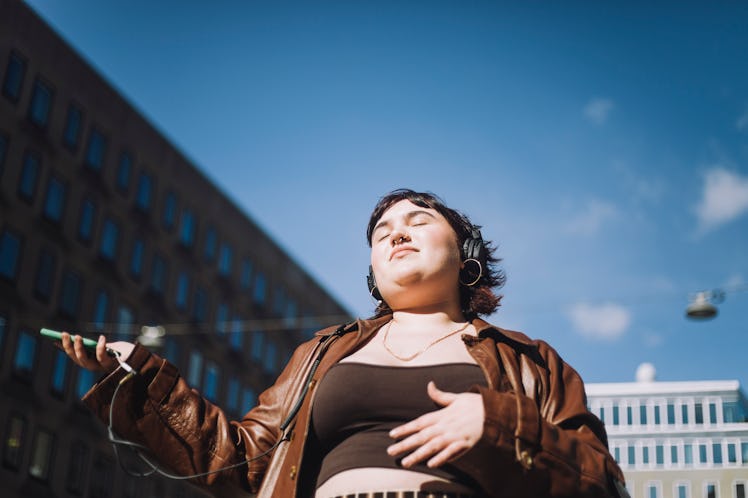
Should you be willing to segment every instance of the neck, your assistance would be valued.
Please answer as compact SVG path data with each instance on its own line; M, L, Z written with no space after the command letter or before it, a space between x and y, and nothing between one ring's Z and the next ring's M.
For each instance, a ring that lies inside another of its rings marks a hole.
M416 310L406 309L393 311L393 324L403 328L416 328L422 330L440 330L458 323L466 322L461 310Z

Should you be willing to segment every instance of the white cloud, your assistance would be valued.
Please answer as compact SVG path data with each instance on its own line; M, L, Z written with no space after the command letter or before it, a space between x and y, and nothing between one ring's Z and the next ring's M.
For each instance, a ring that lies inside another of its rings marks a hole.
M614 103L612 100L605 98L592 98L585 106L583 110L584 116L594 124L597 125L601 125L605 123L614 107Z
M743 114L737 119L736 124L737 129L741 131L748 131L748 107Z
M567 222L565 226L566 231L572 234L579 235L592 235L598 232L604 223L606 221L615 217L618 211L615 205L601 200L594 199L587 202L585 210Z
M748 177L743 177L722 167L715 167L704 174L704 184L701 199L695 210L699 222L699 226L702 231L706 231L733 220L748 211Z
M612 341L621 337L627 330L631 322L631 313L623 306L613 303L606 303L598 305L594 305L586 303L578 303L569 308L568 315L576 332L586 337L593 339Z

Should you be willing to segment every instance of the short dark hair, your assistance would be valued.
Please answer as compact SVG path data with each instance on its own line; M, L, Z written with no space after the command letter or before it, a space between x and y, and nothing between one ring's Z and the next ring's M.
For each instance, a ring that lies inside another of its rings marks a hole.
M408 189L398 189L392 191L380 198L371 215L366 232L367 243L371 246L373 232L382 215L393 205L402 200L407 200L415 205L436 210L445 218L453 229L457 236L458 247L462 248L464 242L473 235L474 230L479 230L481 227L472 223L463 213L448 207L438 196L429 192L418 192ZM486 263L483 273L477 283L471 286L460 285L460 302L463 313L469 319L479 315L487 315L493 313L500 305L501 296L494 293L493 289L502 287L505 282L505 276L502 270L497 267L500 259L494 256L495 248L491 242L484 240ZM376 309L375 316L381 316L392 311L383 299Z

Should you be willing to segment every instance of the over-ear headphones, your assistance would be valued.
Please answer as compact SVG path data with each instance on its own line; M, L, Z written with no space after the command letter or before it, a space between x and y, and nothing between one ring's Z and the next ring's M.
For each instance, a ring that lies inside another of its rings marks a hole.
M471 259L477 261L480 265L481 272L486 268L487 258L485 245L482 236L481 231L477 228L471 226L471 236L466 239L463 243L462 250L462 259L465 260ZM382 297L376 285L376 281L374 275L372 266L369 264L369 270L366 279L369 292L374 299L381 301Z

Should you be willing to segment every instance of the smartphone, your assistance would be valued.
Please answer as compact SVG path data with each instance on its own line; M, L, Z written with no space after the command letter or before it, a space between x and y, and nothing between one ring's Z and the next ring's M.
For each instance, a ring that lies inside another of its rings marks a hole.
M45 337L52 340L61 341L62 339L62 334L59 332L45 328L40 329L40 334ZM82 340L84 347L92 351L95 351L97 345L97 341L89 338L82 337ZM119 353L107 347L106 350L107 354L112 357L116 357L119 356ZM75 336L72 333L71 338Z

